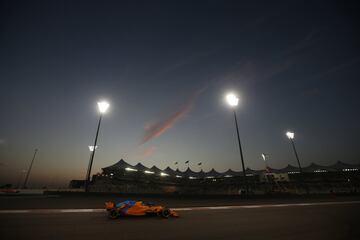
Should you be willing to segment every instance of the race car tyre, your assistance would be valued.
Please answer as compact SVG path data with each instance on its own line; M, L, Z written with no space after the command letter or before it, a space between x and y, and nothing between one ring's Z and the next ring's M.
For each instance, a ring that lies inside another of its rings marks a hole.
M161 211L161 216L165 218L168 218L169 217L171 213L169 209L166 208Z
M113 209L109 211L108 216L110 219L117 219L119 217L119 213L114 209Z

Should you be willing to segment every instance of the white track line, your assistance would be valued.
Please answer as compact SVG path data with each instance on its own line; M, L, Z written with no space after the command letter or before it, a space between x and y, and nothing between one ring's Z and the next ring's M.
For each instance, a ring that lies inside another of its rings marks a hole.
M231 206L222 206L200 207L195 207L175 208L171 208L172 210L179 211L191 211L214 210L219 210L242 209L262 208L287 207L311 206L335 205L343 205L356 204L360 204L360 201L344 201L340 202L323 202L301 203L279 204L273 204L253 205ZM36 213L40 214L71 213L90 213L105 212L105 209L28 209L24 210L0 210L0 214L21 214Z
M232 206L223 206L205 207L183 208L172 208L172 210L179 211L209 210L222 210L237 209L241 209L262 208L266 208L283 207L287 207L308 206L313 206L330 205L334 205L355 204L360 204L360 201L347 201L345 202L322 202L302 203L281 204L272 204L256 205L252 205Z

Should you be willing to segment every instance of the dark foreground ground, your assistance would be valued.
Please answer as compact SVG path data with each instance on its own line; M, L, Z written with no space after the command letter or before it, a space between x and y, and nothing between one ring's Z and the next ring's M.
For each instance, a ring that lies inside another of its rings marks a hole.
M208 209L189 211L179 211L181 217L176 219L148 218L125 218L114 220L108 220L103 212L83 213L0 213L0 239L7 239L277 239L360 239L360 204L359 199L339 197L338 198L294 199L243 200L239 199L197 199L193 198L179 199L149 199L144 200L156 201L171 207L211 206L234 205L259 205L255 208L237 209ZM63 209L72 208L101 208L103 201L110 197L98 196L87 197L83 196L57 196L48 197L34 196L32 197L0 197L0 203L1 209L40 209L59 208ZM302 202L315 203L315 205L300 206L291 204ZM290 204L281 207L273 204ZM326 204L334 201L339 203L335 204ZM317 202L323 202L323 205L316 205Z

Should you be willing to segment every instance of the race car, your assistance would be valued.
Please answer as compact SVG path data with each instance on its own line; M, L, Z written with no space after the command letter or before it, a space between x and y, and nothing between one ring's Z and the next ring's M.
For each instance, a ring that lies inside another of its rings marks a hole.
M116 204L116 203L112 201L108 202L105 203L105 207L108 213L108 217L111 219L116 219L120 217L121 216L160 216L165 218L172 217L177 217L179 216L176 212L165 207L156 205L149 203L144 203L141 201L127 200L123 202L121 202Z

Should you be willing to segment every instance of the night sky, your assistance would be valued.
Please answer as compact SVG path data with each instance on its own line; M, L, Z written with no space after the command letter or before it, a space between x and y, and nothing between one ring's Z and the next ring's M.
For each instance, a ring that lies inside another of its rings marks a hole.
M181 170L185 169L185 161L189 160L191 168L198 171L200 161L204 170L241 170L241 166L232 111L225 103L224 96L230 90L239 94L240 102L237 111L246 167L257 169L265 168L260 153L269 153L269 165L277 169L289 164L296 165L296 160L285 132L292 129L295 133L295 142L303 167L315 162L319 164L332 164L336 162L359 163L360 147L359 73L360 61L358 10L354 1L136 1L24 1L2 0L0 6L0 183L17 183L22 175L21 171L28 168L35 148L39 149L29 181L29 186L64 186L72 179L84 179L90 153L87 146L93 144L98 118L96 102L101 99L107 99L111 105L108 113L103 117L93 171L95 173L123 158L132 165L141 162L146 166L173 167L176 161Z

